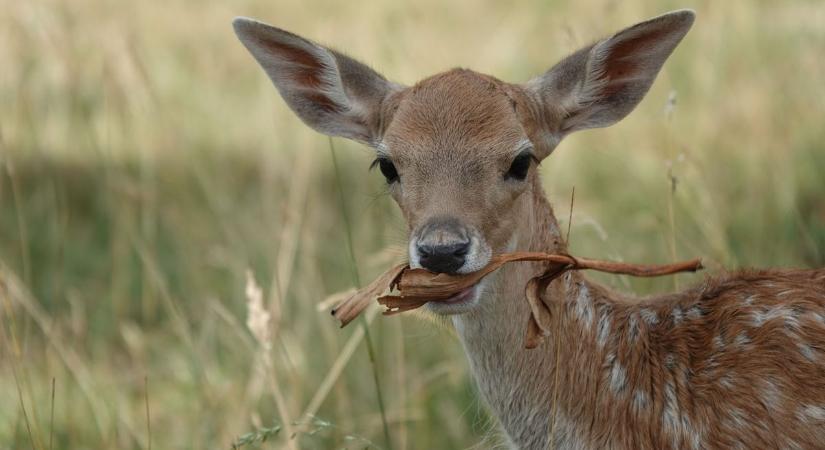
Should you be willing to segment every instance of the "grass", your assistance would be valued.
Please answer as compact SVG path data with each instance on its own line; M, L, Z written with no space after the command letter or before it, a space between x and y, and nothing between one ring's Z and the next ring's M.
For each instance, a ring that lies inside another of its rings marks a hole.
M571 235L573 253L649 263L702 256L711 268L746 266L822 266L825 262L825 78L825 6L815 0L734 2L629 0L529 1L513 5L491 2L297 1L190 2L179 0L122 3L112 0L0 2L0 204L0 448L56 448L227 449L240 442L246 448L335 448L389 448L384 428L394 449L489 448L498 441L475 393L459 343L447 332L415 316L370 320L375 372L362 340L365 328L338 329L320 302L370 277L404 254L405 224L383 188L380 174L367 174L370 150L336 139L337 168L329 155L329 142L296 119L234 36L229 22L234 15L250 15L343 49L404 84L456 65L524 81L590 40L671 8L696 8L697 24L670 60L643 104L617 127L571 135L541 167L545 187L562 223L567 221L567 204L576 185ZM260 345L245 326L247 269L260 283L272 320L271 368L263 367ZM601 279L619 288L645 293L673 288L674 280ZM677 280L682 286L697 279L686 274ZM352 225L344 227L342 206Z
M358 288L363 287L361 281L355 256L352 238L352 225L349 215L347 211L344 187L341 182L341 176L335 151L332 138L329 138L330 155L332 160L335 173L335 177L340 197L341 214L344 224L347 241L347 248L350 259L353 284ZM391 450L393 446L388 424L385 407L377 365L375 349L369 329L369 324L364 317L360 317L359 321L364 331L364 339L370 361L375 389L377 402L381 417L382 427L385 440L385 445Z

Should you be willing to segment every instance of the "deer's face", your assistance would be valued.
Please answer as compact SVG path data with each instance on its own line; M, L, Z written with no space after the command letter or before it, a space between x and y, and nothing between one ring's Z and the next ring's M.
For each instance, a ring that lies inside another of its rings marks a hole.
M412 266L447 273L470 273L486 265L492 253L506 248L517 218L513 211L518 199L526 190L531 169L537 159L534 147L522 125L512 89L499 81L467 71L455 70L424 81L413 88L403 91L392 121L388 126L378 150L377 164L386 177L389 191L401 208L408 223L410 232L409 257Z
M288 32L248 19L235 19L235 31L267 73L287 103L304 122L321 133L360 141L376 149L375 164L387 179L388 189L409 223L409 264L440 273L469 273L484 267L494 253L515 250L518 225L526 216L531 203L527 194L536 182L535 167L570 131L612 125L630 112L644 96L664 62L692 24L693 12L678 11L638 24L572 54L545 73L523 85L510 84L468 70L456 69L426 79L409 88L393 83L357 61ZM449 301L431 307L442 313L458 313L473 307L478 298L479 288L472 288Z
M519 88L468 70L454 70L425 80L397 94L392 117L378 146L375 164L385 177L389 192L401 208L409 228L409 265L441 273L470 273L485 266L493 254L515 249L514 232L524 214L521 209L534 176L538 151L530 138L529 111L525 106L526 96ZM431 308L443 313L460 312L477 300L480 289L474 288L456 297L456 301L431 304Z

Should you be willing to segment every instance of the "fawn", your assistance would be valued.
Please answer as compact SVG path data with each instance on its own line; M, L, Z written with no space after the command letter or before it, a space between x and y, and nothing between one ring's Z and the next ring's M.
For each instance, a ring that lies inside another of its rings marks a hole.
M536 350L524 350L521 345L530 310L523 299L525 282L543 269L538 263L511 264L447 301L427 304L434 314L449 315L464 347L481 394L501 424L512 449L638 449L825 448L825 269L744 271L719 275L679 293L635 299L597 284L574 272L551 283L543 295L552 300L553 332ZM483 267L495 253L517 250L563 252L567 248L536 172L537 163L551 154L562 138L573 131L611 125L630 113L649 89L663 64L694 22L694 12L683 9L650 19L577 51L541 75L524 84L511 84L467 69L455 69L429 77L410 88L394 83L354 59L278 28L240 17L233 22L237 35L266 72L290 108L309 126L326 135L347 137L373 147L390 192L409 224L409 265L441 273L468 273Z

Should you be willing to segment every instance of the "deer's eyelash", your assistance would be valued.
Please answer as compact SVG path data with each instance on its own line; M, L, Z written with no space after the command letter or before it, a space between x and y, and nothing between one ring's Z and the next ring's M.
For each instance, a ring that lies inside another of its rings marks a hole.
M526 177L529 171L532 162L536 162L537 166L539 162L540 162L536 156L529 150L522 152L515 157L506 173L504 174L504 178L519 181L523 181Z
M378 166L380 170L386 179L387 183L391 184L399 180L399 175L395 166L389 158L383 157L378 157L370 164L369 169L370 170L377 166Z

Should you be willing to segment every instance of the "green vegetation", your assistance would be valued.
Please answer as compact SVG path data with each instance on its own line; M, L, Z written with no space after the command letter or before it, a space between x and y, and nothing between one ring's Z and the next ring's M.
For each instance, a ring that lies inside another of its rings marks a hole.
M512 81L527 80L586 42L645 18L682 6L697 9L698 20L640 107L617 127L571 135L541 167L545 186L562 222L566 222L571 189L577 188L571 239L575 254L649 263L701 255L711 268L749 266L822 266L825 262L825 5L818 1L740 2L626 0L487 2L421 0L407 4L388 0L341 2L331 0L241 1L0 0L0 309L0 449L147 449L172 449L289 448L387 448L370 361L362 341L348 359L348 340L364 332L356 325L340 331L328 315L329 297L352 287L354 269L366 281L404 255L405 225L376 174L366 174L372 151L336 139L337 172L325 137L312 132L290 113L264 74L234 37L230 24L233 15L253 16L347 51L403 84L454 66L470 67ZM377 318L369 326L393 449L490 448L499 441L475 393L460 346L445 328L412 313L400 318ZM246 270L260 283L271 316L272 348L262 345L246 326ZM647 280L601 277L614 286L643 293L674 288L674 278ZM344 189L352 235L344 225L336 175ZM675 279L680 286L702 277L682 275Z

